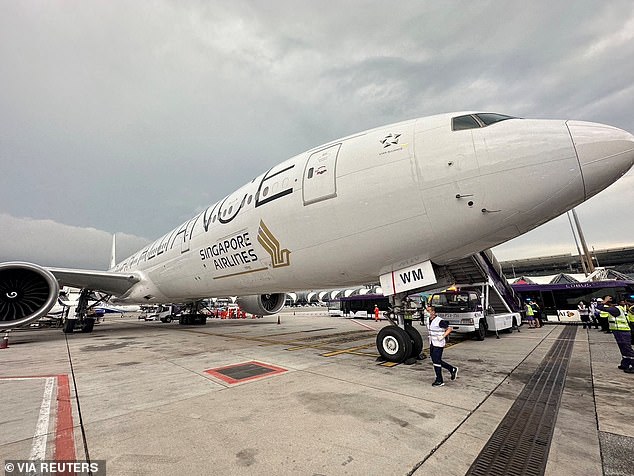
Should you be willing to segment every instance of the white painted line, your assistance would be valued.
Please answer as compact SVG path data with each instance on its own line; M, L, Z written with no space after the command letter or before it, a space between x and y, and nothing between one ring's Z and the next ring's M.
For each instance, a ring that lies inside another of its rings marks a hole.
M50 377L46 379L43 397L40 409L39 417L37 422L35 434L33 438L33 443L29 459L32 461L44 460L46 456L46 451L50 414L50 409L55 378L56 377Z
M32 380L36 380L45 378L49 378L47 377L41 377L37 376L35 377L0 377L0 380L7 381L19 381Z

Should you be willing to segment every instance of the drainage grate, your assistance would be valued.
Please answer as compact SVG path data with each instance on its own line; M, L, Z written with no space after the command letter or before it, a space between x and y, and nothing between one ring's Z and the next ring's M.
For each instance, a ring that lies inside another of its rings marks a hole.
M522 391L519 396L468 471L467 476L504 475L518 476L523 475L536 476L544 474L555 424L570 358L577 330L577 326L566 326Z
M219 368L205 370L204 372L231 384L252 380L266 376L282 373L287 369L255 361L248 362Z

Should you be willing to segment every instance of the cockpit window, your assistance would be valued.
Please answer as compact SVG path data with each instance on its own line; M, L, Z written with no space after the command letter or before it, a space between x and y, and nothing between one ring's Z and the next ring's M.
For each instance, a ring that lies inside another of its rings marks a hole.
M494 113L479 113L477 114L459 116L452 119L452 130L454 131L478 128L485 127L495 123L509 119L516 119L515 117L511 116Z
M461 130L477 128L481 127L480 123L471 115L467 115L456 117L452 119L452 130L456 131Z
M506 115L499 114L493 113L480 113L475 116L486 126L505 120L509 119L513 119L514 117Z

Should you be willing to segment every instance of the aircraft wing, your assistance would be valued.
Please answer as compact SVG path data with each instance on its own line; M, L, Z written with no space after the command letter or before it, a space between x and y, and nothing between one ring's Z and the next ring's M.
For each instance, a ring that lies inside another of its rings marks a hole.
M136 283L140 281L140 277L132 273L120 273L105 271L87 270L60 268L47 268L55 277L59 282L61 286L66 286L89 289L119 296L124 294Z

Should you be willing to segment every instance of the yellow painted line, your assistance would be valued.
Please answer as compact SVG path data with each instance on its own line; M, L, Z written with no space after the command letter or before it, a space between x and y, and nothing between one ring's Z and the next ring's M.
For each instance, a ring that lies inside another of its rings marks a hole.
M320 350L332 350L334 346L328 343L319 344L317 343L312 343L314 344L295 345L297 346L290 347L285 349L285 350L290 351L294 351L306 349L310 349L312 348ZM290 341L287 345L292 343Z
M327 357L329 357L346 353L352 353L359 350L364 349L374 344L367 344L365 345L359 346L351 348L345 349L340 350L332 352L326 354L322 354L322 356Z

